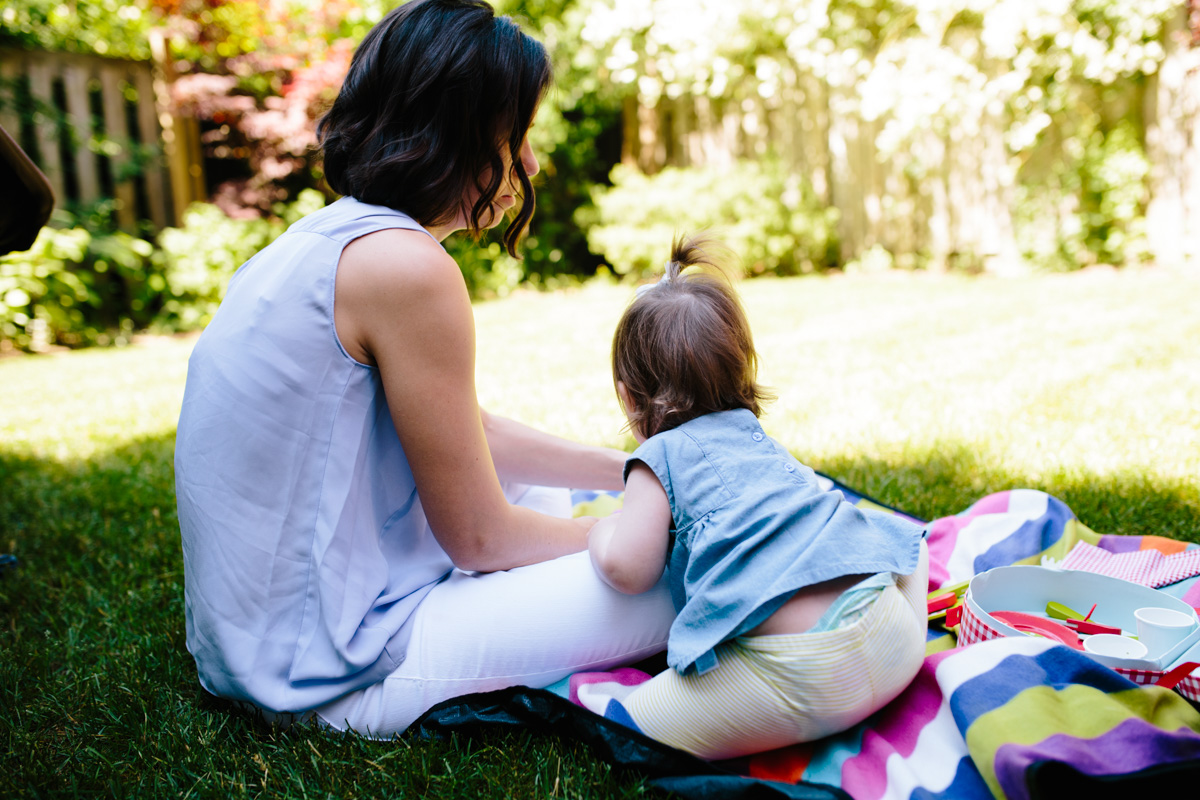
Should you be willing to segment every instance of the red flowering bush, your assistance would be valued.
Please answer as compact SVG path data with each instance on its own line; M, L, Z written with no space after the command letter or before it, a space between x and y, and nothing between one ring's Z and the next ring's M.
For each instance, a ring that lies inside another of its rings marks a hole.
M357 41L385 10L383 3L338 1L313 3L296 0L152 0L162 17L172 59L171 71L178 76L172 86L172 100L180 113L200 119L210 199L231 217L240 218L269 214L272 206L320 183L319 161L315 158L315 121L332 102L348 68Z

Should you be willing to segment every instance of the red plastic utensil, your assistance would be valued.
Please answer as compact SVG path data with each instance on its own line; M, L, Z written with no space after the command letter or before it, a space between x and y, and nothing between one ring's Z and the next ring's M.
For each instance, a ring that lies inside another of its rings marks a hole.
M958 598L954 591L951 591L931 597L927 600L927 613L931 614L948 608L954 605Z
M1021 632L1038 635L1055 640L1075 649L1083 650L1082 642L1074 631L1067 627L1051 620L1022 612L1008 611L997 611L990 614L996 619Z
M1122 635L1122 630L1117 627L1076 619L1067 619L1063 624L1081 634L1109 634Z

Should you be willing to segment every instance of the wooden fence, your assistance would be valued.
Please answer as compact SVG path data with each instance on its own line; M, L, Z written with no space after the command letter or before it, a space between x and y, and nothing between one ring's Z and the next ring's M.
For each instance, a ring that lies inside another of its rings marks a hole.
M173 116L166 101L169 76L150 62L138 62L62 53L0 49L0 123L21 145L49 179L56 195L56 207L81 210L107 200L113 201L114 218L121 229L134 233L144 220L156 228L178 224L187 204L205 197L198 127L195 120Z
M806 176L823 204L838 208L842 263L857 259L878 245L893 254L924 254L932 268L962 267L998 273L1022 270L1016 230L1017 165L1004 144L1005 118L985 111L970 124L939 131L932 125L908 143L904 159L882 153L877 141L887 119L864 119L847 100L853 86L833 85L799 68L784 66L780 75L780 89L774 96L716 100L705 95L659 96L651 103L630 97L624 108L623 162L651 174L669 166L714 165L775 154L784 168ZM1150 164L1146 218L1149 243L1158 264L1200 263L1200 50L1183 37L1189 19L1182 12L1170 21L1166 35L1167 55L1156 75L1112 89L1105 100L1097 99L1098 112L1108 118L1138 119ZM1067 195L1036 227L1040 235L1050 236L1075 224L1079 201ZM1034 158L1052 162L1055 135ZM922 165L919 176L907 167L915 161Z
M758 159L773 153L783 168L807 177L821 203L838 209L842 263L857 259L877 245L894 254L926 253L934 269L956 266L1000 273L1019 268L1020 259L1013 232L1013 175L1003 141L1003 121L984 115L974 131L926 132L912 146L932 168L921 180L914 180L903 165L882 155L877 142L885 120L868 120L855 113L843 111L845 88L832 86L798 70L784 71L782 92L772 99L754 98L721 106L706 97L662 98L655 106L626 105L623 161L651 174L667 166L722 164L738 159Z

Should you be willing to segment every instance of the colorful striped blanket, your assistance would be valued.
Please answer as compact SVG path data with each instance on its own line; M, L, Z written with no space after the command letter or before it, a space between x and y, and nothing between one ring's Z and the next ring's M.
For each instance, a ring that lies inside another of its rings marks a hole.
M589 742L602 758L641 769L656 783L684 796L709 798L750 796L847 797L857 800L1058 796L1058 790L1107 787L1129 781L1139 788L1200 785L1200 713L1188 700L1168 689L1138 686L1080 653L1042 638L1004 638L957 649L952 635L931 628L925 664L910 687L892 703L856 727L830 738L719 764L706 764L538 690L483 695L435 709L417 726L427 734L479 723L537 725ZM953 584L996 566L1040 563L1044 557L1061 562L1079 541L1113 554L1152 550L1166 557L1200 547L1159 537L1100 536L1085 527L1061 501L1038 491L1016 490L987 496L962 513L929 523L930 589ZM1200 576L1190 576L1159 589L1192 605L1200 605ZM579 494L578 507L589 512L613 499ZM855 504L879 506L869 499L838 485ZM565 683L550 689L565 696Z

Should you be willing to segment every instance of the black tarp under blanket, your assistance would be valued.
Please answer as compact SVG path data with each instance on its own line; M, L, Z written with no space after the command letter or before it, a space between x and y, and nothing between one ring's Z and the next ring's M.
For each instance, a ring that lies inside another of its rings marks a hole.
M790 784L756 779L737 772L738 761L727 765L706 761L661 743L618 723L595 714L548 690L518 686L459 697L437 704L413 724L409 732L419 737L443 737L453 732L468 735L490 729L517 728L560 736L586 745L596 757L611 764L635 770L648 778L652 785L694 800L750 800L754 798L789 798L795 800L839 800L850 797L842 789L814 784Z

